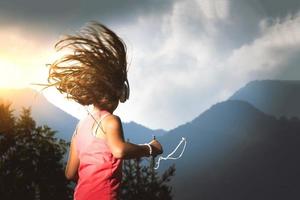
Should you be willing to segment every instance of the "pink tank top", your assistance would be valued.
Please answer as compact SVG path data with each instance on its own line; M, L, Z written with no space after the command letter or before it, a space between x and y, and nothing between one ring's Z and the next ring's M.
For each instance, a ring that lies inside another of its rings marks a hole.
M92 128L95 122L94 118L99 122L109 113L104 111L98 112L97 111L92 113L92 115L88 115L85 119L81 120L77 128L77 133L73 136L76 137L76 144L77 154L79 158L80 162L78 171L79 177L75 190L74 195L74 200L117 200L118 192L122 177L122 160L120 159L114 158L107 144L105 139L97 138L92 134Z

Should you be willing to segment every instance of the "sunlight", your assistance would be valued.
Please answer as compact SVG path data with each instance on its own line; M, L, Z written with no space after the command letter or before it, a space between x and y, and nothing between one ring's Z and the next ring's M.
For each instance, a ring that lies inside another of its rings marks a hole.
M47 69L45 65L53 53L52 41L50 41L44 36L40 34L34 34L26 29L22 29L11 25L9 26L2 26L0 32L0 41L1 45L0 54L0 88L22 88L31 87L31 83L38 83L45 82L47 75Z
M56 88L52 87L47 89L42 92L46 99L54 105L67 113L78 119L80 119L86 115L87 113L87 112L83 106L79 104L74 101L67 99L64 94L61 94Z
M6 60L0 57L0 87L3 88L15 88L24 87L24 80L21 73L20 68L17 63L15 63L9 60Z

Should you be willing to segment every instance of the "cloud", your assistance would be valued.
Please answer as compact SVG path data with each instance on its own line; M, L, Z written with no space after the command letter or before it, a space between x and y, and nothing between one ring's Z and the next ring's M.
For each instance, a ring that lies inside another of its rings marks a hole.
M282 19L280 18L275 19L267 24L265 24L265 18L260 22L266 25L261 26L262 35L249 44L246 44L239 48L232 51L232 55L228 58L224 66L224 67L228 66L231 70L236 72L236 76L243 80L247 80L249 76L260 77L264 77L268 74L276 74L280 70L287 67L286 65L295 52L299 52L300 48L300 14L290 15Z
M115 21L121 23L126 20L133 19L140 14L150 12L160 13L167 9L169 5L168 1L152 0L121 0L123 1L115 0L90 0L87 2L83 0L54 0L50 1L28 0L25 2L21 0L11 0L9 1L0 1L0 24L17 24L20 26L33 26L46 29L47 30L53 28L59 32L64 32L71 27L77 29L84 23L91 20L98 20L106 24Z
M180 124L191 120L213 104L226 99L234 92L249 81L257 79L272 79L288 66L286 65L295 53L299 51L300 46L299 41L299 14L289 15L283 18L256 17L256 13L252 13L250 24L254 29L247 39L242 40L231 46L221 40L234 39L227 35L230 27L234 27L234 31L241 33L248 32L242 29L248 25L246 20L241 23L235 20L235 15L243 15L243 10L234 10L229 1L193 1L185 2L179 1L174 4L172 9L162 16L143 16L128 28L127 36L133 45L132 64L129 74L132 87L132 95L130 101L120 108L119 112L123 119L131 119L154 128L173 128ZM143 30L140 36L135 32ZM161 23L152 23L158 21L161 17ZM145 31L147 35L142 35Z
M289 0L284 3L276 1L199 0L181 1L177 0L171 1L148 0L144 1L91 1L87 4L80 0L59 2L56 0L45 4L40 1L29 0L25 8L19 0L13 0L8 3L0 2L1 43L4 48L0 55L18 55L22 63L13 63L14 66L23 65L38 73L43 73L48 71L38 71L39 67L51 60L53 52L53 46L59 35L77 30L87 21L93 19L103 22L122 37L128 46L129 78L131 89L130 100L119 107L116 113L125 121L135 121L150 127L170 129L191 120L215 103L226 99L234 92L248 82L255 79L292 78L300 77L290 73L298 71L297 65L299 50L299 16L297 12L300 7L294 0ZM49 99L58 106L74 115L81 113L76 105L67 104L51 89Z
M2 74L0 84L1 87L28 87L32 83L41 82L46 79L45 67L46 61L52 53L49 44L48 37L45 37L13 25L8 26L1 26L0 33L0 42L1 46L0 53L0 70Z

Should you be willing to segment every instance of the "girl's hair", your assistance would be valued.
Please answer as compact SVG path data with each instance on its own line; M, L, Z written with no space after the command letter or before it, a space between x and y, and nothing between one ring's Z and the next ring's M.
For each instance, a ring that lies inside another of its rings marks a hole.
M77 33L73 35L67 35L62 39L56 43L55 48L59 51L65 49L72 50L71 53L65 55L50 65L48 81L47 87L54 86L62 93L66 93L68 98L72 99L83 105L88 105L93 104L102 109L106 109L110 110L114 109L117 105L123 92L125 82L127 81L127 72L126 47L123 41L113 32L102 24L95 22L90 22Z

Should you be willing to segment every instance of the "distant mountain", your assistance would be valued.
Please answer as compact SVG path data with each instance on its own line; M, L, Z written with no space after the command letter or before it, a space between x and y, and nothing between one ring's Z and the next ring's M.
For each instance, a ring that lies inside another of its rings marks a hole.
M69 141L76 125L78 120L52 104L40 93L32 89L28 88L22 89L0 89L0 100L12 103L12 107L15 111L15 114L17 114L21 111L22 107L31 107L33 119L40 125L46 124L54 130L58 131L57 137L62 138ZM161 130L152 130L134 122L128 123L123 123L124 133L125 137L136 143L144 143L149 141L152 137L152 135L161 136L167 131Z
M22 89L0 89L0 100L12 103L11 107L15 110L15 114L19 114L22 108L25 107L27 108L30 107L32 112L32 116L38 125L47 125L54 130L58 131L57 137L62 138L66 140L69 140L71 136L78 121L77 119L66 113L60 109L48 102L44 96L38 92L32 89L28 88Z
M179 161L166 161L161 163L161 172L172 163L176 163L176 175L173 179L172 183L176 200L183 199L187 200L202 199L216 200L219 199L242 200L254 199L259 200L300 199L300 194L298 193L300 174L300 159L299 155L300 145L300 121L297 119L288 120L284 119L279 120L272 116L265 114L247 102L235 100L230 100L216 104L192 121L172 130L160 139L165 149L165 154L169 153L177 144L183 135L188 142L185 154Z
M290 117L296 117L300 118L300 80L295 81L285 80L262 80L260 81L254 81L250 82L244 87L239 90L230 97L230 99L235 100L241 100L246 101L250 103L260 110L266 113L273 115L277 117L283 116Z
M159 129L156 130L150 129L142 125L138 124L134 122L130 122L128 123L123 123L124 133L125 138L130 140L130 142L141 144L142 143L148 142L152 139L154 135L159 137L165 135L167 132L165 130Z

